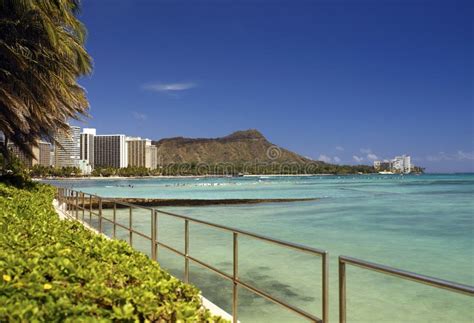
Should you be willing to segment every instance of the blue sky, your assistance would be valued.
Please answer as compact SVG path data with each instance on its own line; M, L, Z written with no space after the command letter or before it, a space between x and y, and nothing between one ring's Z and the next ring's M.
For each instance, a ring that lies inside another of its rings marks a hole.
M474 35L473 28L474 7L471 1L388 0L280 1L261 0L247 1L83 0L82 18L89 31L87 47L94 60L94 74L80 82L88 91L92 117L83 126L96 127L99 133L119 133L156 139L175 136L198 137L219 137L237 130L257 128L272 142L311 158L344 164L371 163L373 158L386 158L405 153L411 155L415 162L434 172L474 171L473 116Z

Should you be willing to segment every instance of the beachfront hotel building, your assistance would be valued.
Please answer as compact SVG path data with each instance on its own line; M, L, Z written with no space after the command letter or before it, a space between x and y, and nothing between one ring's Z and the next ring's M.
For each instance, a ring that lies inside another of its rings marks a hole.
M135 167L143 167L151 169L155 169L157 167L156 156L156 147L151 144L151 139L143 139L139 137L127 137L128 155L128 166Z
M146 157L147 158L146 163L149 167L151 169L155 169L158 167L157 154L157 147L154 145L150 145L147 149L148 151Z
M54 152L54 167L76 167L80 159L80 127L74 126L70 126L70 131L58 130L55 135L55 140L56 142Z
M128 166L127 144L125 135L118 134L116 135L94 135L94 168L103 167L124 168Z
M84 128L81 134L80 135L80 160L87 164L92 168L94 167L94 139L96 135L96 129L92 128Z
M396 156L394 159L381 161L380 160L374 161L374 168L378 171L388 171L398 173L410 173L412 169L411 158L412 157L405 155L401 155L403 156Z
M395 171L403 173L410 173L411 171L411 157L409 156L403 155L401 156L396 156L393 160L393 165L392 167Z

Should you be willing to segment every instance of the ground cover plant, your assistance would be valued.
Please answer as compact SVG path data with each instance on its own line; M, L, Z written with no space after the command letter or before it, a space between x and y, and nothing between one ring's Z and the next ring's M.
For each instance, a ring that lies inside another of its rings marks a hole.
M180 281L161 269L158 263L152 261L146 255L134 250L124 242L110 240L89 231L76 221L60 220L52 205L54 187L36 184L26 189L20 189L0 183L0 321L101 321L218 322L223 320L212 316L201 304L198 289Z

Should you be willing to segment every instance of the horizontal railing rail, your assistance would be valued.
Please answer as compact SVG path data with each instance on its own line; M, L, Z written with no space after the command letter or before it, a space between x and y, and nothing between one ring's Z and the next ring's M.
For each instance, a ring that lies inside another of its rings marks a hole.
M323 255L327 252L323 250L298 244L284 241L246 231L217 224L197 219L160 210L156 210L156 212L179 218L193 222L220 229L225 231L229 231L251 237L257 239L269 242L283 246L293 249L310 253L315 254Z
M388 275L435 287L462 294L469 296L474 297L474 287L424 275L387 266L347 256L339 256L339 317L340 323L346 323L346 264Z
M66 206L65 211L74 216L77 220L87 223L86 212L90 214L88 224L92 226L92 215L98 218L98 232L103 233L103 225L104 221L113 225L112 232L112 238L117 238L117 227L129 231L128 242L133 247L133 235L135 234L151 242L151 258L157 261L158 247L162 247L184 258L184 281L189 283L189 267L190 261L204 268L233 283L232 295L232 315L234 323L238 321L238 287L241 287L302 317L314 322L328 322L329 309L328 304L328 253L323 250L279 240L250 232L164 211L120 201L112 198L106 198L66 188L58 188L58 200ZM244 281L239 278L239 250L238 246L239 236L244 236L270 243L279 246L289 248L295 251L302 252L322 258L321 274L322 289L321 293L322 305L322 319L296 306L290 304ZM189 222L217 229L232 234L233 248L232 274L226 273L203 261L190 255ZM159 240L157 236L159 215L164 215L184 220L184 252L178 250ZM134 208L150 211L151 223L150 236L133 229L133 212ZM117 206L129 208L128 226L117 222ZM103 202L112 203L112 220L103 215ZM93 206L98 207L97 211L93 210Z

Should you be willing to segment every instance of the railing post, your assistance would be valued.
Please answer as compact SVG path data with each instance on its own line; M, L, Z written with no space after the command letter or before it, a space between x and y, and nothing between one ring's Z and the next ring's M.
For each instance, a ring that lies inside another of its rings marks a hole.
M89 224L93 223L92 222L92 195L90 195L89 200Z
M186 218L185 223L185 269L184 278L186 283L189 283L189 257L188 259L189 253L189 222Z
M341 323L345 323L346 321L346 266L344 262L339 258L339 322Z
M232 306L232 311L233 323L237 323L238 321L238 287L237 283L238 275L238 234L237 232L233 232L233 283Z
M154 215L155 229L155 237L154 235L155 241L155 254L156 260L158 260L159 252L158 238L159 234L158 214L158 213L155 209Z
M68 213L70 209L70 205L69 204L70 202L69 198L70 200L69 193L69 189L66 189L66 195L65 199L66 203L66 213Z
M156 253L156 213L154 209L152 209L151 212L151 236L151 252L152 258L155 262L157 260Z
M102 206L103 208L102 203L102 198L99 198L99 220L98 218L99 226L99 233L102 233Z
M61 190L63 189L59 188L57 190L57 195L58 205L61 210L62 205L61 200L62 202L61 195Z
M329 285L328 287L329 282L328 277L329 273L328 252L324 252L322 256L322 295L323 317L323 321L324 323L328 323L329 321Z
M85 210L85 194L86 193L82 192L82 222L84 222Z
M70 192L71 196L70 198L71 204L71 216L74 216L75 208L75 204L74 191L71 190Z
M114 200L113 205L113 237L115 240L116 236L116 203Z
M133 246L133 240L132 223L132 208L130 205L129 210L129 242L130 246Z
M75 212L76 220L78 219L79 215L79 193L77 190L75 193L75 210L76 208Z

